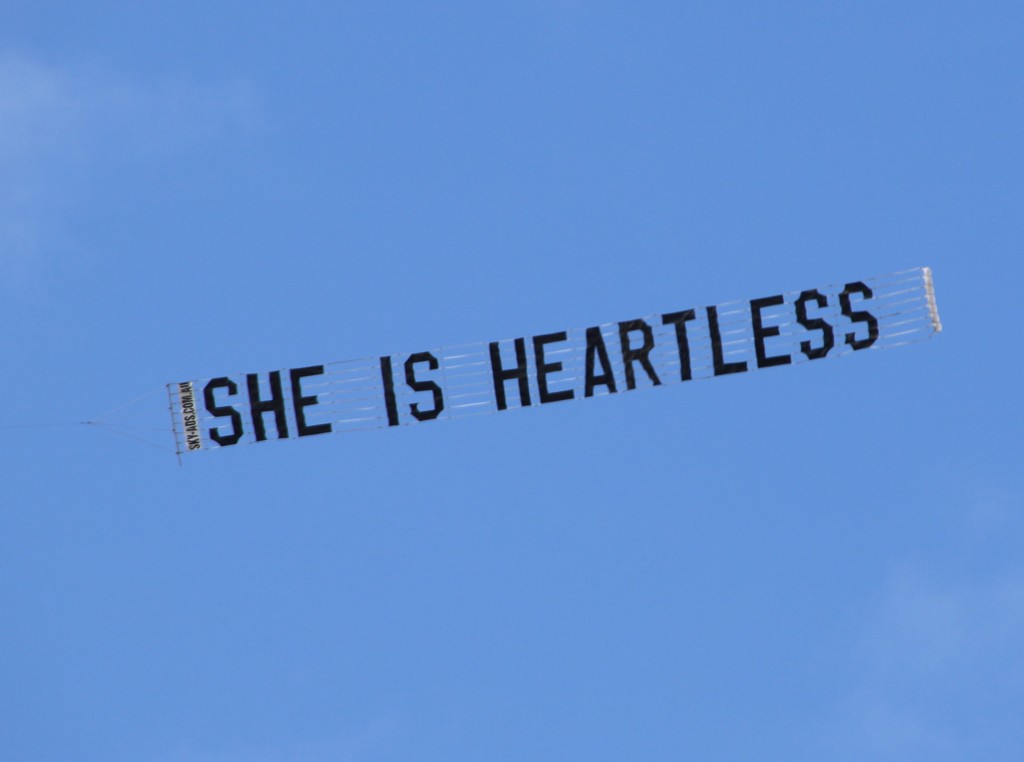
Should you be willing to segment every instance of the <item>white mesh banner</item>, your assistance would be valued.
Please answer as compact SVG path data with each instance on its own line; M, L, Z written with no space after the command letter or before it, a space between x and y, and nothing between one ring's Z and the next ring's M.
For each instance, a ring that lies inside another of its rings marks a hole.
M941 330L929 267L884 276L705 307L683 309L626 320L535 335L257 373L241 373L168 385L178 454L264 441L411 424L599 396L844 355L861 350L893 347L924 340Z

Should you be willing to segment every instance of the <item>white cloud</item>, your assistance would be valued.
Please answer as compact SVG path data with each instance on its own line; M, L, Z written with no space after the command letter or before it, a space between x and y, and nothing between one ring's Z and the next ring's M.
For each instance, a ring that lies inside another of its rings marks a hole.
M894 569L863 632L857 652L851 656L860 673L856 683L837 709L827 732L827 757L839 760L886 760L939 762L965 759L1014 760L1024 746L1024 733L1015 708L1024 697L1024 603L1024 565L992 550L1000 534L1014 531L1009 514L988 502L964 516L965 529L959 547L945 562L908 563ZM985 525L990 544L979 542L978 521Z
M22 159L29 159L46 150L66 123L71 106L66 84L57 73L21 58L7 56L0 61L0 160L7 162Z
M79 187L98 163L145 161L252 128L255 118L254 100L249 88L241 84L201 85L179 82L146 83L108 71L66 68L47 64L22 55L0 55L0 191L0 281L16 290L25 285L35 271L34 263L50 232L59 227L61 210L75 204L74 188Z
M269 746L247 746L233 749L214 751L202 751L181 747L170 754L158 758L159 762L361 762L372 759L378 759L389 751L399 731L394 717L382 717L371 723L360 732L344 733L332 738Z

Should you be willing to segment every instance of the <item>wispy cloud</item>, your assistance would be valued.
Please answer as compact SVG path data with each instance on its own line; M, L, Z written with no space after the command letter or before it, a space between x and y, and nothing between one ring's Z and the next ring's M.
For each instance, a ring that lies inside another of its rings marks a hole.
M858 682L837 708L827 735L828 758L840 760L915 760L1014 759L1024 745L1024 731L1014 708L1024 696L1024 657L1019 646L1024 640L1024 566L1014 559L1010 566L992 570L979 536L980 524L993 543L1000 532L1012 531L1011 514L988 501L966 514L962 553L947 563L906 563L893 570L863 631L858 650L852 657L860 672ZM1008 520L1000 527L999 515Z
M0 191L0 281L16 288L24 284L34 270L34 260L46 243L45 234L57 226L61 211L76 203L75 190L94 166L113 161L147 161L251 128L256 112L251 89L240 83L209 85L177 81L147 83L111 71L50 65L25 55L0 54Z
M157 762L363 762L379 758L391 751L394 740L400 734L395 717L381 717L359 731L344 733L328 739L311 740L273 746L248 746L231 749L201 751L189 748L180 748L169 754L157 758Z

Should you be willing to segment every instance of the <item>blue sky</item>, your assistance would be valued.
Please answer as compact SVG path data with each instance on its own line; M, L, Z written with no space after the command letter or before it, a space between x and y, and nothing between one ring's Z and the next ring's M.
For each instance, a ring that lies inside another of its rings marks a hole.
M0 312L4 324L3 507L0 520L0 751L10 759L211 762L309 760L1018 760L1024 741L1018 710L1024 698L1024 482L1015 326L1022 265L1022 10L1018 3L596 3L295 3L275 8L225 3L48 3L0 5ZM945 332L915 346L536 410L200 453L178 466L171 447L164 383L520 336L874 276L931 265ZM109 418L155 446L77 423L129 402Z

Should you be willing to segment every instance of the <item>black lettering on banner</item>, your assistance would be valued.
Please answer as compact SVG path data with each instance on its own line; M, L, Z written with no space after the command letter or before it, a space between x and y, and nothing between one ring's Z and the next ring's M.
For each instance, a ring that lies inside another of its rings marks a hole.
M507 402L504 385L505 381L515 379L518 383L521 406L531 406L530 393L528 381L528 370L524 338L514 339L514 344L517 364L515 368L508 370L503 369L501 362L499 343L494 341L489 344L491 367L497 406L498 410L506 410Z
M301 379L324 374L324 365L318 365L290 370L290 375L293 407L297 425L298 437L329 433L333 430L330 422L312 425L307 424L305 408L318 404L318 395L303 395L301 388Z
M435 419L444 409L444 404L442 391L439 385L432 381L418 381L415 376L414 364L426 361L430 370L437 370L439 366L439 360L430 352L419 352L409 356L404 365L406 382L411 389L418 392L429 391L433 393L434 409L425 411L421 410L418 403L410 403L410 412L418 421L422 421Z
M828 299L816 289L802 291L795 303L797 319L801 326L810 331L818 330L822 331L822 346L813 348L810 341L801 341L800 346L801 351L811 360L826 357L834 345L834 331L831 325L822 318L808 318L806 304L813 300L820 309L828 306Z
M202 448L202 443L199 425L199 419L195 404L195 398L192 382L180 382L178 386L178 390L185 443L188 451L194 451Z
M599 326L595 326L586 329L585 380L585 397L593 396L595 385L602 385L608 388L609 393L616 393L616 383L602 334ZM598 375L594 375L594 364L595 354L601 365L602 373Z
M716 376L748 371L747 363L743 361L728 363L724 362L724 354L718 319L717 307L711 306L706 308L712 345L714 372Z
M392 364L390 356L381 356L380 363L388 422L388 426L395 426L399 425L399 420L394 385Z
M263 415L269 412L273 412L277 433L277 439L283 439L289 436L285 410L285 401L281 383L280 371L273 371L268 374L271 393L269 399L265 400L261 399L259 385L258 374L252 373L247 375L247 382L251 416L254 428L256 441L262 441L267 438L263 419Z
M636 385L633 363L639 362L654 385L660 385L661 383L649 359L649 353L654 347L653 329L642 319L619 322L619 336L628 390L635 389ZM629 335L630 331L640 331L643 336L643 343L640 347L635 349L630 346Z
M231 406L217 405L214 395L215 389L226 388L229 396L237 395L238 389L237 384L227 377L218 377L207 382L204 388L204 399L207 412L216 417L230 417L232 429L230 434L222 434L219 428L212 428L209 433L209 437L220 446L226 446L235 445L243 435L243 428L241 415L237 409Z
M841 305L843 314L855 323L868 323L868 338L856 340L854 333L850 332L845 335L845 341L856 350L866 349L875 343L879 335L879 326L877 318L867 311L853 311L851 306L850 293L859 293L866 299L873 298L873 292L865 283L857 281L846 285L840 296Z
M680 377L682 381L692 380L692 375L689 344L686 326L686 322L696 319L694 309L688 309L682 311L664 314L662 316L662 324L667 325L674 325L680 362Z
M789 355L781 355L767 356L765 342L766 338L780 335L780 328L776 326L764 326L763 321L762 310L770 307L784 304L784 297L779 295L750 300L750 305L752 320L757 364L759 368L771 367L790 364L792 360Z
M547 403L573 399L574 391L570 389L554 392L549 391L547 377L549 373L556 373L563 369L563 362L555 362L549 363L545 361L544 352L544 345L567 340L567 333L563 331L555 333L533 336L533 343L540 403Z

